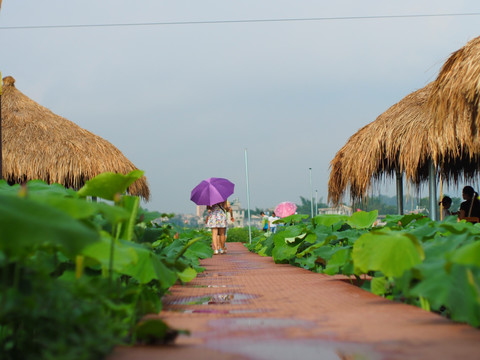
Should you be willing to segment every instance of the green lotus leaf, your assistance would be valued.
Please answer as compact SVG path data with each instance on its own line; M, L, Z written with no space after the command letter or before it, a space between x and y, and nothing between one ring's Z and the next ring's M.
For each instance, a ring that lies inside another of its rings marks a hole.
M338 274L342 268L346 265L351 262L351 254L352 248L338 248L327 263L324 273L331 275Z
M348 216L344 215L330 214L326 214L324 215L320 215L313 218L313 220L316 225L320 225L331 226L340 222L345 222L348 218Z
M86 257L96 261L105 268L108 268L110 263L111 241L114 241L108 233L102 232L101 240L83 249L81 253ZM138 262L139 258L135 249L121 242L117 242L114 247L113 260L113 269L116 271L121 273L125 267Z
M178 276L181 281L185 283L185 282L189 282L196 278L197 274L197 272L192 267L188 267L181 272L177 273Z
M139 170L135 170L125 175L110 172L106 172L98 175L92 179L88 180L82 188L78 192L79 196L85 197L88 196L97 197L108 200L114 200L116 194L124 194L128 187L143 176L144 172Z
M61 247L68 255L72 256L77 254L86 246L99 240L99 234L78 220L66 213L48 204L44 204L27 198L23 198L7 195L0 195L0 228L2 229L0 235L0 250L10 253L18 254L30 251L37 246L53 245Z
M356 271L358 275L372 271L380 271L387 276L401 276L405 270L407 270L422 262L425 256L422 248L415 236L404 233L396 232L374 232L372 231L361 236L355 243L353 247L352 257Z
M451 261L459 264L468 265L474 265L480 268L480 241L476 241L476 242L466 245L456 250L451 259Z
M373 224L374 224L378 217L378 210L373 210L375 211L368 212L362 211L358 211L354 213L347 219L347 223L354 228L361 229L371 228Z
M373 277L371 281L371 292L375 294L380 296L385 295L386 291L387 279L384 277Z

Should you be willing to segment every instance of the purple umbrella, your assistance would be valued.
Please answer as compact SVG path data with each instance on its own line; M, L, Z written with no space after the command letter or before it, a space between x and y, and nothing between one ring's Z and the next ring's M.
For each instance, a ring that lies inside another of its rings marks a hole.
M190 199L198 205L209 205L209 206L225 201L234 191L234 184L228 180L223 178L215 178L213 177L208 179L204 180L192 190Z

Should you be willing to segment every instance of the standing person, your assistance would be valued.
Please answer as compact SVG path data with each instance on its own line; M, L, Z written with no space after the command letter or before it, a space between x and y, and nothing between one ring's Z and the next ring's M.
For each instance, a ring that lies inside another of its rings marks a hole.
M480 202L478 199L478 193L474 191L474 189L470 186L464 186L462 193L463 198L465 201L461 203L460 208L458 214L458 219L460 220L465 219L470 222L479 222L480 216ZM470 219L475 218L477 219Z
M277 216L276 216L275 212L272 212L272 215L268 218L268 222L269 228L267 229L273 233L276 233L277 225L277 224L273 222L279 219L281 219Z
M226 253L227 251L227 243L226 245L228 227L228 223L227 221L227 225L225 228L225 232L224 237L220 236L220 245L221 253ZM229 213L231 222L234 223L233 210L228 200L226 200L221 207L223 208L227 216L228 212Z
M261 230L264 232L267 232L268 230L268 218L263 211L260 214L262 218Z
M442 205L442 220L445 220L446 217L453 215L450 209L452 203L452 199L448 196L444 196L439 204L440 205Z
M207 227L211 228L212 232L212 243L214 251L214 254L223 254L223 249L222 247L225 242L225 234L227 223L227 217L226 212L224 208L226 203L226 201L220 203L214 204L209 210L210 212L207 221ZM232 217L233 220L233 214Z

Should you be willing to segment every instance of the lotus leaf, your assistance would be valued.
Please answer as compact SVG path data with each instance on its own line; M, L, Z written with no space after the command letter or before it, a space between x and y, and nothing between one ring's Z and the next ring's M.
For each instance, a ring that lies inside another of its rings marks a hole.
M123 194L131 184L143 176L144 172L139 170L134 170L126 175L108 172L102 173L87 181L83 187L78 192L79 196L85 197L87 196L98 197L104 199L113 201L116 194Z
M354 213L347 219L347 223L354 228L361 229L371 228L373 224L374 224L378 217L378 210L373 210L375 211L368 212L362 211L358 211Z
M2 230L0 236L0 249L8 253L24 253L32 250L37 246L49 244L61 247L65 252L71 256L78 254L84 247L99 240L99 234L81 222L72 217L68 214L58 209L47 204L42 204L27 198L21 198L7 195L0 195L0 227Z
M422 262L424 258L424 252L419 242L413 235L397 232L374 232L372 231L361 236L355 243L353 249L352 256L357 275L373 271L380 271L387 276L401 276L405 270L407 270Z

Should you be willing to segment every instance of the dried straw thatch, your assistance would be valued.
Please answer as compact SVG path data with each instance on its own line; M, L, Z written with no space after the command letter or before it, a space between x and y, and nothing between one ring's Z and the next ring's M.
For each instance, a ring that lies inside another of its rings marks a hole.
M425 146L433 140L426 129L428 121L423 108L430 85L409 95L383 113L373 122L365 126L352 136L348 141L339 151L331 162L331 172L329 182L329 201L338 204L348 189L352 200L362 199L372 185L372 181L377 182L384 177L393 177L397 171L404 172L407 180L418 186L428 175L428 158L432 157L435 146Z
M427 100L435 83L430 83L425 87L410 94L382 114L373 122L365 126L352 136L348 141L338 152L330 164L331 170L329 182L329 191L328 200L337 205L348 190L353 201L357 201L365 197L373 182L379 182L382 178L393 177L397 171L405 175L406 181L418 189L421 183L428 180L429 172L429 161L432 160L438 167L445 183L458 184L460 179L472 179L477 175L480 163L479 156L472 156L464 151L448 150L445 140L432 132L433 122L427 107ZM450 143L451 149L459 149L459 140L455 137Z
M72 122L55 114L48 109L38 104L16 89L14 85L15 81L13 77L8 76L3 79L2 114L3 178L11 183L21 183L33 179L41 179L49 183L59 183L71 188L78 189L89 179L103 172L112 172L126 174L136 168L117 148L107 141L78 126ZM128 192L148 200L150 191L144 176L129 187Z
M480 152L479 130L480 126L480 36L470 41L463 47L452 54L444 64L433 86L428 102L428 106L433 118L435 130L443 138L442 155L447 156L455 156L463 152L472 158Z

